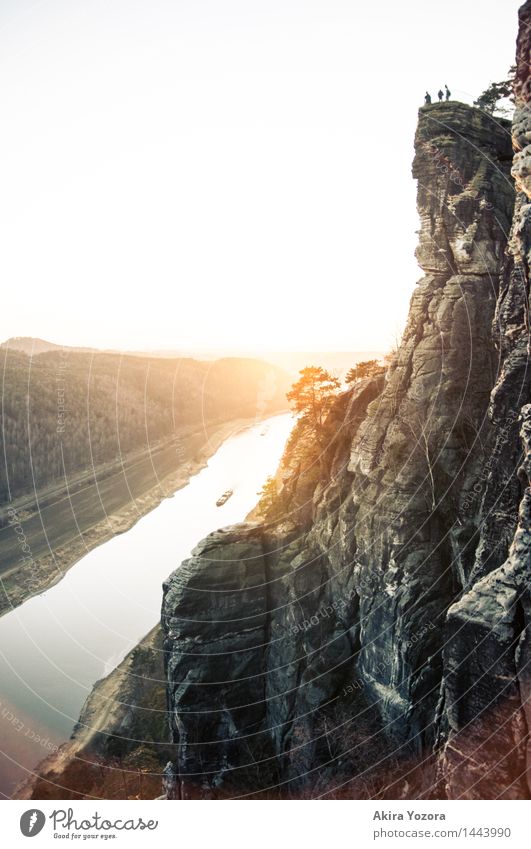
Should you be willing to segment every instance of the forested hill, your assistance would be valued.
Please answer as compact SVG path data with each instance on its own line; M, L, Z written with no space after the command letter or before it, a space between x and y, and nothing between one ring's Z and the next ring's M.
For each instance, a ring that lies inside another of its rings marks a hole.
M2 435L2 455L0 463L0 501L4 502L103 464L113 463L130 454L144 450L190 429L210 428L218 423L244 417L260 417L288 407L285 396L290 382L288 375L278 367L258 360L230 358L207 362L190 359L166 359L115 354L78 352L67 348L30 357L21 352L8 349L0 350L2 378L1 409Z

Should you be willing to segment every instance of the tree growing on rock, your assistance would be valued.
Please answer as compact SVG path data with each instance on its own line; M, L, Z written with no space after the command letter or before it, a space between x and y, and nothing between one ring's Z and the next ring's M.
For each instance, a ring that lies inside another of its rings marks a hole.
M474 101L474 105L491 115L495 113L504 116L510 115L512 110L508 105L499 105L502 100L512 100L514 85L514 78L516 70L514 66L510 68L507 79L500 82L491 83L483 93Z
M269 476L258 495L260 496L259 507L263 516L272 519L279 518L280 506L281 508L277 484L275 477Z
M294 412L301 414L305 419L311 428L322 450L323 446L323 434L324 424L340 385L340 380L321 367L311 366L303 369L299 372L301 376L286 396L292 405Z
M345 379L347 383L352 383L357 381L357 380L381 374L386 370L376 359L365 361L360 362L347 373Z

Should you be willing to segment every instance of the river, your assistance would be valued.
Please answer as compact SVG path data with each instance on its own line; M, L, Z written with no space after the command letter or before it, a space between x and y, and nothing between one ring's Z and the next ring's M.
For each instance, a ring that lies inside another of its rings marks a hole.
M242 520L257 502L257 494L266 479L276 469L294 420L289 414L282 414L230 436L210 459L206 467L185 486L137 522L130 530L95 548L70 569L60 583L0 618L0 795L10 797L16 784L56 747L69 738L84 703L96 681L111 672L160 618L162 581L186 558L199 540L213 530ZM229 488L235 492L223 506L216 506L216 500Z

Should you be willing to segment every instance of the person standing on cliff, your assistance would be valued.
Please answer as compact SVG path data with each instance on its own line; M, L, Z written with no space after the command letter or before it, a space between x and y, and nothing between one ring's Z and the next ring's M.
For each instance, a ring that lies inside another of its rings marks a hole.
M446 100L448 103L449 99L450 101L451 93L447 85L445 84Z
M425 99L425 103L426 105L430 105L432 102L431 95L426 90Z
M444 93L441 88L438 93L438 98L440 103L441 102L443 101Z

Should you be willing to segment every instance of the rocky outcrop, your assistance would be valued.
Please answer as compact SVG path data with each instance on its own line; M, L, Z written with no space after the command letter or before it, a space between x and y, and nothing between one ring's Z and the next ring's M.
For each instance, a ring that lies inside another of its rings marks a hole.
M220 531L204 540L166 583L163 610L169 712L176 756L167 769L165 785L169 798L241 796L321 797L526 797L527 734L525 665L530 647L525 628L530 607L524 589L528 575L529 490L517 512L529 463L518 475L520 427L527 447L530 427L529 386L527 371L528 197L518 193L515 217L510 124L462 104L449 102L420 109L413 166L421 225L417 258L425 274L413 294L405 335L385 378L365 381L340 397L327 422L330 446L316 473L301 480L301 458L313 456L303 437L289 444L284 462L282 515L269 522L255 522ZM517 151L513 168L519 190L527 187L526 74L520 61L514 141ZM519 56L529 58L526 33L519 41Z
M529 358L529 262L531 258L531 86L529 70L531 47L531 2L520 8L515 87L515 111L512 130L514 157L512 171L517 191L515 210L493 329L501 364L492 394L489 415L493 427L492 452L482 471L478 542L473 570L463 597L448 610L444 658L442 735L447 739L440 767L446 795L455 798L528 798L531 792L529 748L531 659L529 642L531 561L529 459L531 420ZM520 429L524 451L523 463L518 434ZM522 487L525 491L518 512Z
M318 477L300 469L300 445L293 446L284 466L294 467L295 482L288 478L283 520L270 525L249 524L218 531L201 543L165 586L162 621L166 636L165 644L171 726L179 758L169 767L167 784L171 797L234 796L257 791L269 796L281 796L284 776L297 776L298 768L312 764L316 749L329 751L325 735L314 741L309 736L315 723L325 728L326 715L314 716L314 707L336 697L350 676L359 632L356 614L357 600L352 586L348 598L333 585L330 563L312 535L313 522L306 505L311 479L316 502L334 510L334 499L340 499L350 443L371 402L381 390L382 379L365 381L340 400L341 423L330 443L326 466L339 482L337 492L322 492ZM327 533L334 535L337 531L331 525ZM347 584L352 579L343 571Z
M356 548L353 556L361 586L360 609L363 631L358 670L368 685L386 726L399 746L420 751L432 744L441 667L443 625L448 607L465 584L471 569L478 520L473 487L488 457L491 435L486 413L497 365L491 330L514 197L509 179L510 143L507 126L459 103L420 110L413 172L418 181L418 202L421 225L417 258L425 273L412 298L408 322L396 361L379 403L370 408L358 440L353 443L349 468L353 474L351 515ZM431 622L437 626L419 642L411 642Z

